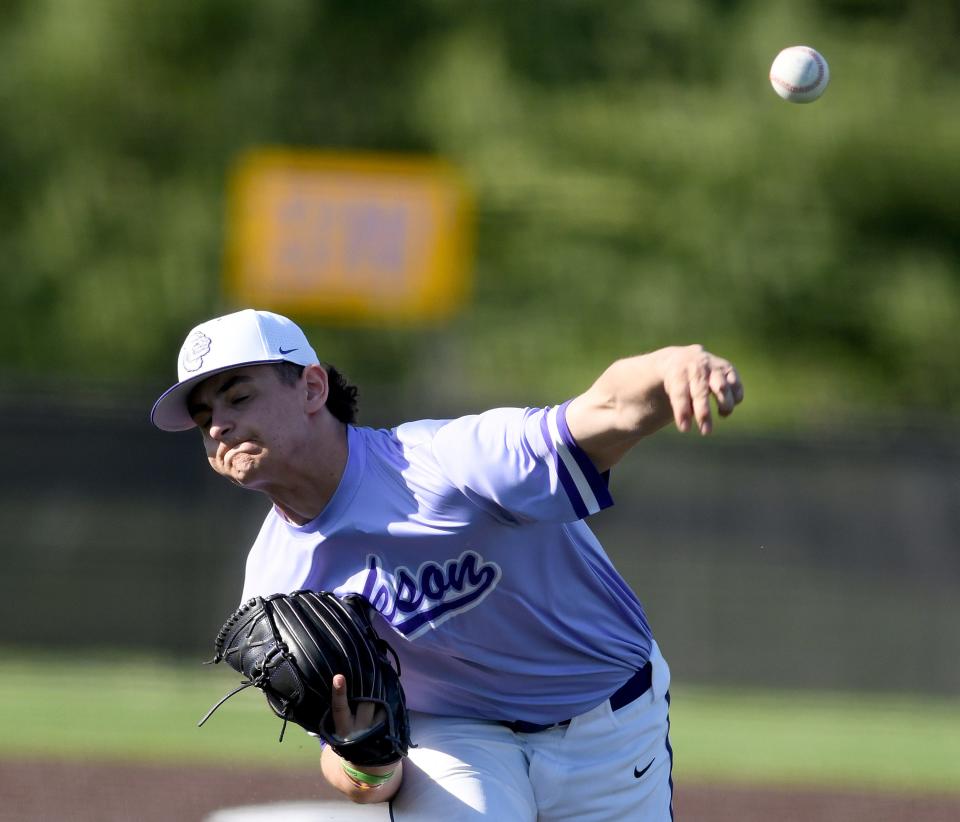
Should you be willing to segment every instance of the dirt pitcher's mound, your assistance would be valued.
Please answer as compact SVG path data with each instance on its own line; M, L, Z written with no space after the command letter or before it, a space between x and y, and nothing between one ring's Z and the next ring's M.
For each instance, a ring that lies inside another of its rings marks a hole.
M92 762L0 761L0 822L199 822L219 808L272 803L288 800L303 801L333 798L318 772L304 771L289 773L232 767L176 766ZM676 819L687 822L861 822L945 822L960 819L960 795L928 796L835 791L759 788L683 784L676 789Z

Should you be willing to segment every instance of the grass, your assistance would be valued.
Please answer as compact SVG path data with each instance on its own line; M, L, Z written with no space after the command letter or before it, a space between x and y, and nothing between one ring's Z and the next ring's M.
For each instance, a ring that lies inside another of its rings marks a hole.
M116 759L176 763L256 764L281 767L299 763L308 768L318 759L318 744L294 726L289 727L283 744L276 744L283 723L268 710L259 691L243 691L228 702L200 729L195 726L210 706L240 682L240 676L224 666L208 667L154 659L59 660L46 656L5 654L0 670L0 756Z
M123 759L170 763L313 767L317 760L317 744L292 725L282 745L276 743L282 723L269 712L260 693L246 690L222 707L201 730L195 723L216 700L239 682L239 676L223 666L209 667L152 659L68 659L7 651L0 668L0 758ZM827 786L923 792L960 791L960 700L923 697L718 690L687 686L674 688L671 735L676 752L675 771L678 780Z
M890 791L960 792L960 699L854 694L721 691L698 688L676 689L671 734L677 751L676 768L677 778L712 781L852 787Z

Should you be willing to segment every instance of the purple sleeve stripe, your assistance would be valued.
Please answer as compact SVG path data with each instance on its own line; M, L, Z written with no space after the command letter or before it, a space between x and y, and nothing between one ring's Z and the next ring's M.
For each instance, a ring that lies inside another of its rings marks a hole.
M569 400L560 406L557 412L557 425L564 443L587 480L601 510L613 505L613 500L608 488L609 472L599 473L591 460L575 441L566 423L565 415Z
M576 515L580 520L590 513L560 455L557 452L556 446L548 424L548 417L551 412L549 408L542 413L540 423L542 436L547 447L554 460L560 482L574 509Z
M579 492L575 482L566 467L563 461L558 457L556 462L559 478L570 501L573 506L576 515L578 519L582 519L586 517L591 513Z
M594 500L586 501L577 487L577 483L564 463L563 456L557 450L556 439L550 429L550 414L555 413L554 409L546 408L540 418L540 431L548 450L553 458L553 463L557 469L557 475L578 519L582 519L590 514L590 504ZM561 446L566 450L566 446Z

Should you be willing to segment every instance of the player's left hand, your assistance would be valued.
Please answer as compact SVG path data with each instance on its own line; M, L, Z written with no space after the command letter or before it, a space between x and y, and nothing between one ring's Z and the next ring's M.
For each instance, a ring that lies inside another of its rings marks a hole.
M346 738L357 732L364 731L383 719L384 712L380 707L368 702L359 703L355 715L350 708L347 693L347 685L345 675L337 674L332 678L331 712L337 736Z
M246 677L243 683L220 702L200 721L201 726L224 701L246 687L255 686L263 691L269 708L285 722L292 722L321 737L339 757L361 768L391 765L406 755L410 745L409 718L399 672L399 661L388 644L376 632L372 623L373 606L356 593L340 596L328 591L301 590L248 599L230 616L218 634L213 662L224 661Z

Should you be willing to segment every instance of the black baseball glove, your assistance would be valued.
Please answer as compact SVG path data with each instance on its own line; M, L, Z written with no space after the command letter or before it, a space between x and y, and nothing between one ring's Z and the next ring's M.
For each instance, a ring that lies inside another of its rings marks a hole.
M251 685L262 690L272 711L285 721L279 739L289 720L322 737L343 758L357 765L388 765L406 754L410 745L409 722L395 651L373 630L370 604L357 594L340 597L328 592L299 591L249 599L225 622L216 639L216 652L211 664L225 661L247 679L218 702L198 724L202 725L227 699ZM332 679L338 673L346 677L349 706L355 712L359 703L373 703L377 708L372 725L344 736L337 735L331 711Z

